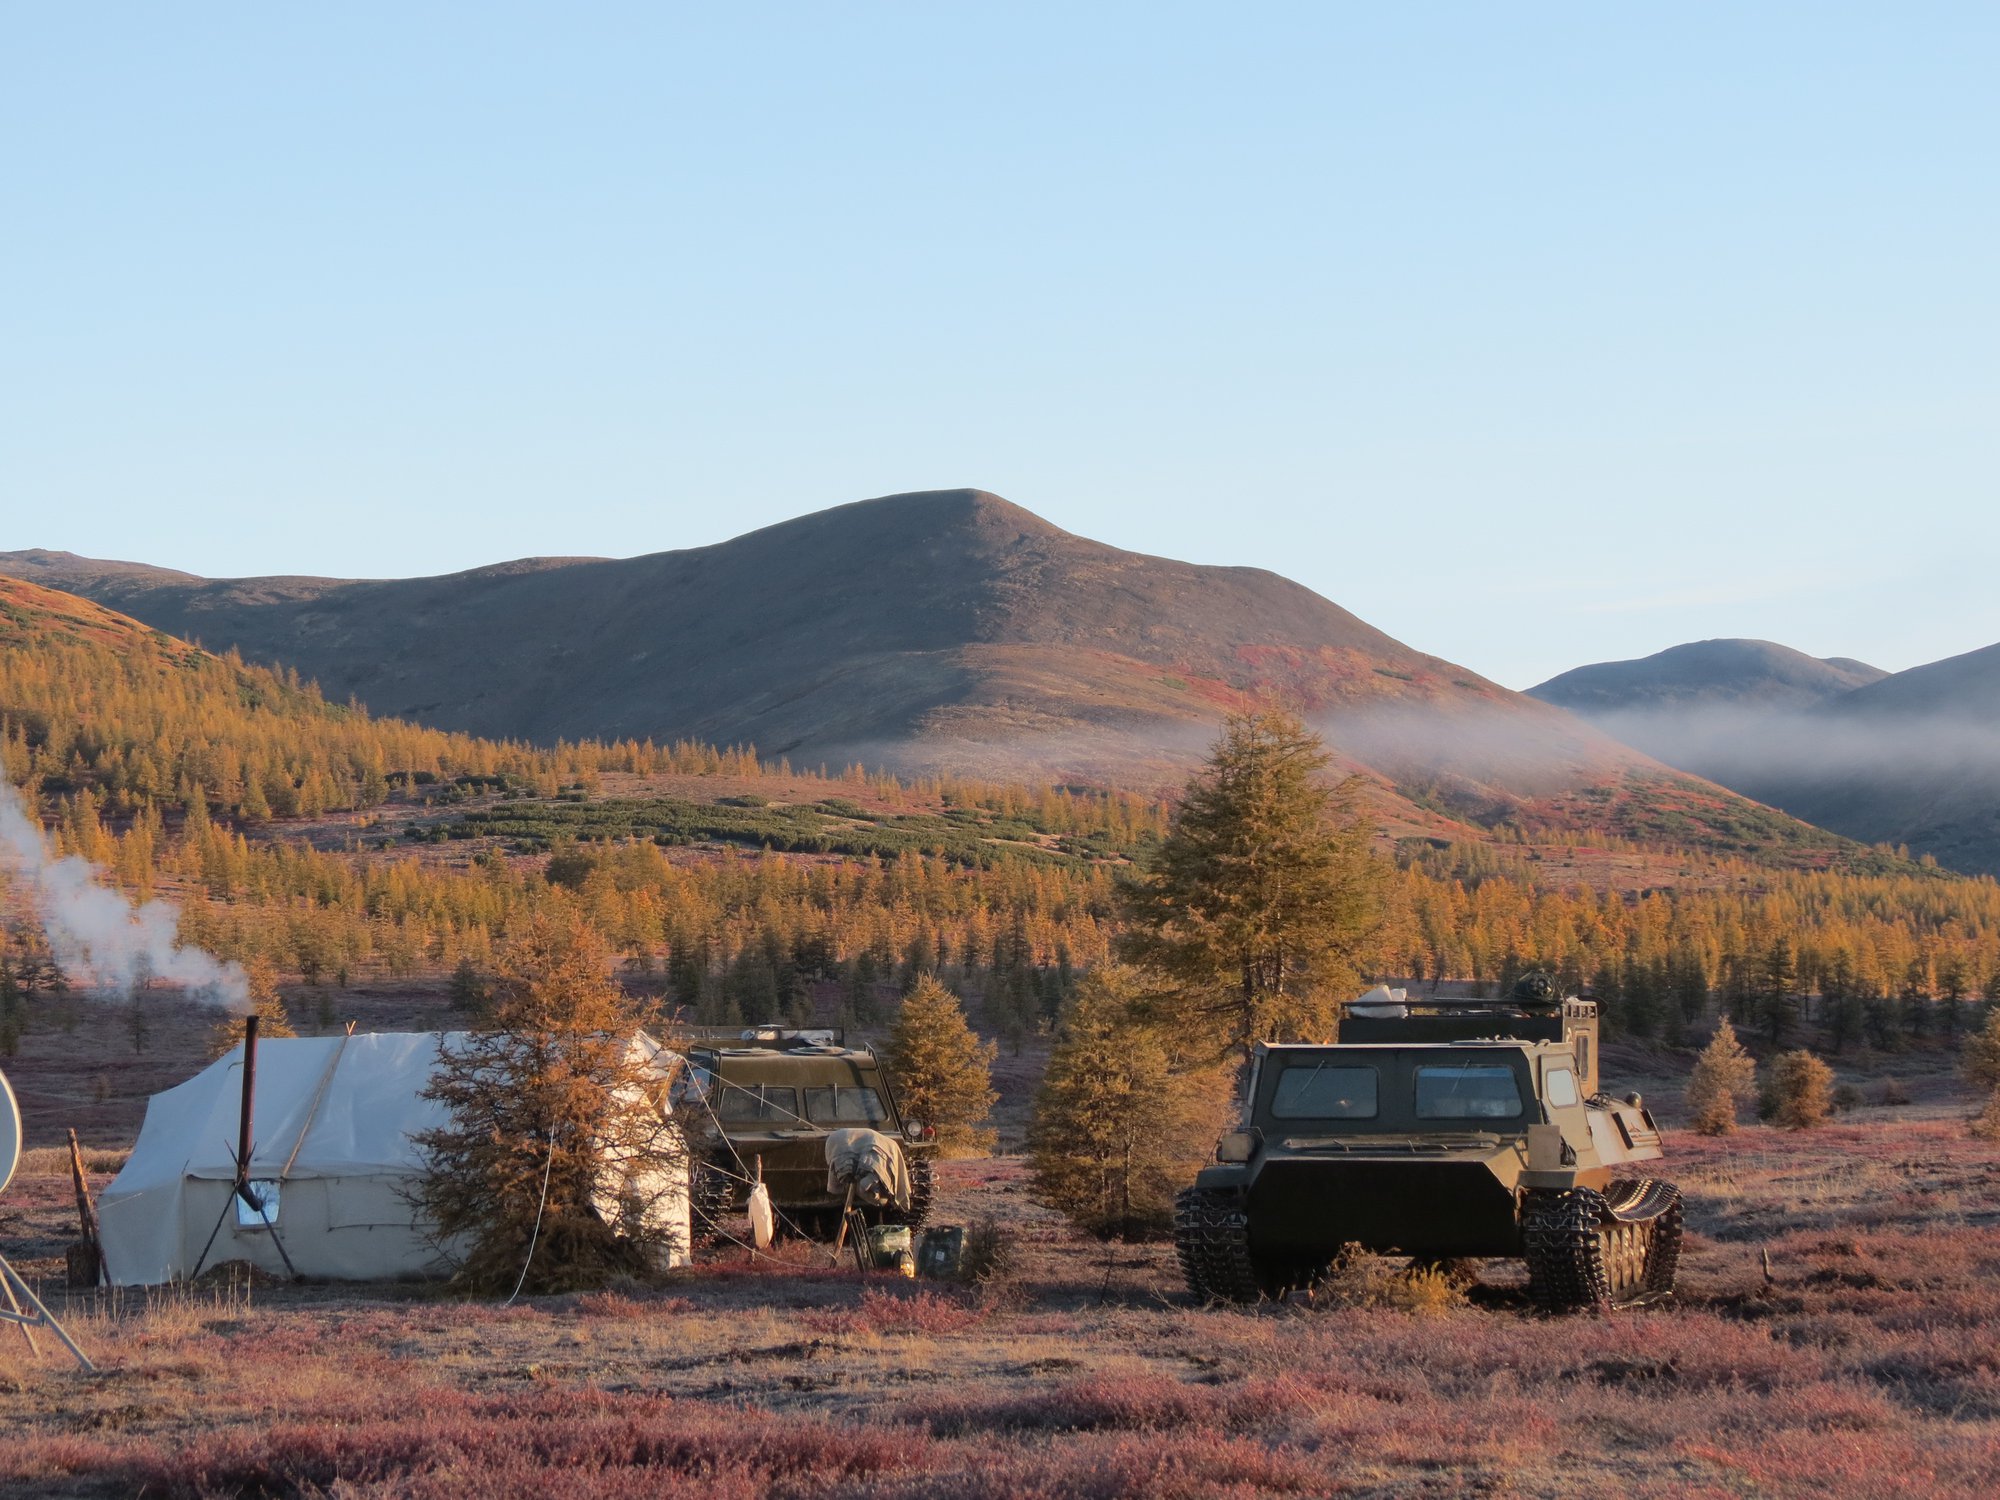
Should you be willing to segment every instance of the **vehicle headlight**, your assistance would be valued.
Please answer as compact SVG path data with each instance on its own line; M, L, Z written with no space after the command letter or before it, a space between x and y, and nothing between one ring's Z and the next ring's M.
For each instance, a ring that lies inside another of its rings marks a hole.
M1237 1131L1225 1134L1220 1138L1216 1150L1216 1160L1226 1163L1248 1162L1254 1155L1259 1136L1253 1131Z

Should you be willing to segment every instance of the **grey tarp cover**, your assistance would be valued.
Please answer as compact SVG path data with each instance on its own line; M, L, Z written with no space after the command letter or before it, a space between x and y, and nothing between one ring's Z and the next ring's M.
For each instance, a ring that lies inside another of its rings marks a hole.
M892 1203L898 1208L908 1210L910 1203L910 1180L901 1144L885 1134L862 1127L830 1131L825 1144L829 1192L844 1194L849 1181L855 1184L857 1201L879 1206Z
M100 1200L99 1213L107 1273L114 1286L157 1284L187 1277L220 1221L206 1265L244 1259L277 1275L286 1268L271 1238L275 1231L300 1275L360 1281L441 1274L448 1264L418 1223L409 1198L424 1169L414 1136L447 1122L442 1106L423 1097L443 1044L457 1041L464 1033L402 1033L262 1040L257 1054L252 1182L279 1182L274 1228L241 1223L231 1201L241 1097L242 1046L238 1046L185 1083L152 1097L134 1152ZM680 1181L655 1184L661 1217L677 1246L688 1244L684 1171ZM676 1059L641 1031L631 1042L666 1077Z

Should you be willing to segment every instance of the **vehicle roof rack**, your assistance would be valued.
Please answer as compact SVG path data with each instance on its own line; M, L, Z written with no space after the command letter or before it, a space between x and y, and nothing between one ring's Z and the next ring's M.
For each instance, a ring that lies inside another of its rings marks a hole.
M749 1026L698 1026L685 1029L684 1035L691 1044L726 1050L762 1048L780 1050L807 1048L841 1048L846 1045L844 1027L793 1027L774 1024L760 1024Z

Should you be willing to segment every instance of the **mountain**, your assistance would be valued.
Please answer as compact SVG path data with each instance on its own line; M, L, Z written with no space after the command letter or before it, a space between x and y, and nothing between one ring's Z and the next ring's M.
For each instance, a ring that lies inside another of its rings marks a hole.
M2000 644L1893 675L1845 658L1819 660L1767 641L1692 642L1638 661L1603 663L1574 669L1530 690L1531 695L1579 714L1604 731L1647 754L1853 839L1908 846L1956 869L2000 874Z
M1801 707L1844 694L1888 676L1882 670L1848 658L1819 659L1773 642L1744 639L1717 639L1679 645L1642 659L1592 664L1574 669L1528 690L1530 696L1588 717L1726 703Z
M626 559L534 558L436 578L366 581L297 577L215 580L46 552L0 554L0 571L79 592L168 632L315 678L334 701L353 695L376 713L497 738L656 737L744 744L806 764L859 761L904 769L1167 787L1202 753L1224 711L1260 702L1289 702L1320 726L1345 766L1370 774L1400 828L1440 832L1523 819L1545 828L1603 825L1614 804L1643 823L1663 798L1679 827L1758 828L1761 811L1663 768L1567 714L1399 642L1306 588L1262 569L1207 567L1131 553L1070 534L987 492L956 490L898 495L836 507L711 546ZM1819 836L1794 829L1783 837L1803 847Z

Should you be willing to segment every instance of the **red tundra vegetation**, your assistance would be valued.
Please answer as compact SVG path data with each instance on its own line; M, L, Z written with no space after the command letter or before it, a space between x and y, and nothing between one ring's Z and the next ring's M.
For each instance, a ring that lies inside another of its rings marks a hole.
M1027 1200L1016 1159L946 1164L940 1217L1000 1219L1017 1247L1008 1279L976 1289L915 1285L811 1264L803 1250L753 1268L738 1249L664 1284L502 1305L445 1300L421 1288L214 1287L70 1299L65 1317L103 1369L89 1378L9 1337L0 1347L0 1489L61 1496L341 1495L921 1497L1548 1494L1986 1497L2000 1490L2000 1159L1953 1117L1870 1109L1807 1136L1754 1125L1726 1139L1672 1138L1693 1224L1678 1305L1596 1318L1546 1319L1530 1313L1513 1268L1492 1262L1471 1298L1412 1313L1394 1300L1333 1296L1241 1313L1188 1305L1165 1247L1094 1245ZM37 1153L10 1196L9 1253L53 1291L68 1191L53 1153Z

